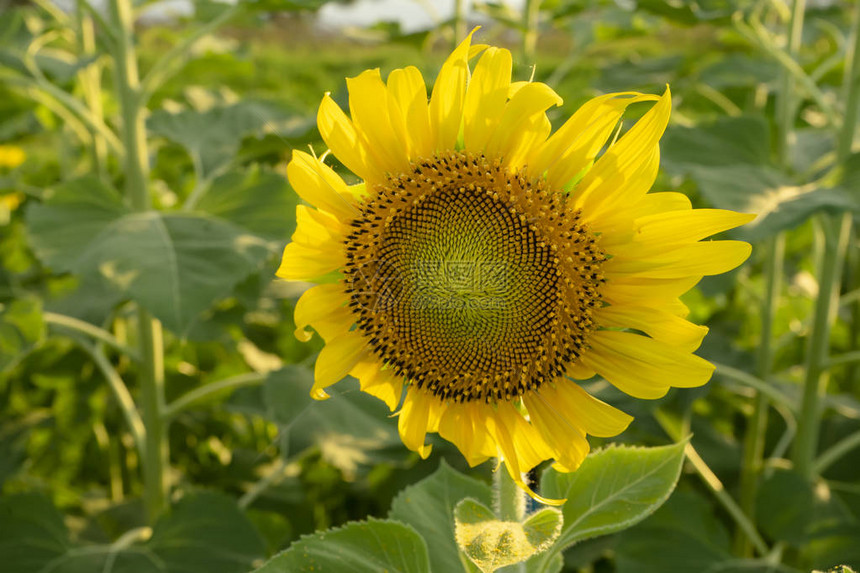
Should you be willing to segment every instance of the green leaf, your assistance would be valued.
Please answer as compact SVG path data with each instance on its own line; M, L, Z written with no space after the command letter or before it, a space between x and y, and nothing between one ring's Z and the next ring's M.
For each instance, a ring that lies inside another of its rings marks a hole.
M550 498L567 499L562 509L564 520L561 536L551 550L540 556L542 562L549 560L554 554L581 540L616 532L628 528L651 514L668 499L677 482L684 458L684 443L660 447L644 448L615 446L590 454L576 472L562 473L549 469L542 475L541 494Z
M354 522L340 528L305 536L261 567L254 573L299 573L348 571L352 573L378 573L382 571L393 573L429 573L430 566L425 542L412 527L397 522L372 519L366 522Z
M521 522L499 520L488 507L473 499L467 498L458 503L454 510L455 524L455 535L459 549L482 571L488 573L503 567L525 561L534 555L547 549L558 536L562 526L562 516L560 511L555 508L542 508Z
M723 167L741 165L767 165L770 158L770 142L767 122L759 117L724 117L711 124L693 127L674 126L667 131L661 143L661 163L667 171L681 174L696 166Z
M819 212L840 213L844 211L860 212L860 197L842 188L808 190L792 185L784 175L768 167L748 165L736 165L731 167L696 167L692 169L691 176L698 186L703 196L715 207L750 213L758 213L759 217L736 232L741 237L747 240L755 241L798 226L814 214Z
M33 206L28 213L30 238L37 255L47 264L60 271L71 271L87 277L98 274L118 291L139 302L171 329L180 334L184 333L199 314L211 307L216 300L229 294L235 285L260 267L271 251L272 245L219 218L198 214L148 212L131 212L124 207L118 194L95 179L87 177L62 185L42 204Z
M310 390L313 384L313 373L309 370L300 366L288 365L281 369L270 373L265 381L264 390L265 401L269 415L275 422L284 427L289 427L295 420L312 402L310 395Z
M152 537L144 546L166 564L166 573L245 573L265 557L265 544L249 520L239 509L234 500L223 494L212 492L203 492L189 495L180 500L167 515L163 516L154 527Z
M434 572L453 572L461 571L463 567L460 560L454 530L454 509L458 502L465 498L472 498L485 505L491 503L491 488L485 483L456 471L442 460L436 472L416 484L404 488L393 501L389 518L411 525L423 538L432 549L430 556L431 568Z
M204 111L189 109L175 113L159 110L151 114L146 126L153 134L160 135L185 147L194 162L199 163L204 178L208 178L214 171L232 159L238 150L241 139L244 135L260 130L272 117L271 111L265 106L254 102L244 101L233 105L213 107Z
M666 571L705 571L732 558L728 533L723 525L716 517L709 501L693 491L677 491L657 512L639 525L618 535L615 549L617 566L620 573L662 573Z
M79 271L78 259L95 238L120 217L129 212L119 193L94 176L86 176L62 184L45 192L44 203L31 203L27 211L29 240L41 262L57 271Z
M234 171L217 178L196 206L196 210L218 216L239 226L257 235L275 240L284 240L291 235L295 227L295 213L297 202L297 195L291 191L284 177L275 173L255 167L247 171Z
M297 431L290 431L290 451L301 451L312 446L318 447L325 460L337 467L350 479L359 469L380 461L376 456L380 450L393 447L399 457L403 452L395 421L383 402L358 390L358 383L346 380L327 390L331 397L323 401L313 401L294 419L293 426Z
M0 553L3 557L3 566L6 570L21 573L36 572L47 563L66 553L70 545L68 534L61 515L46 497L38 494L21 494L0 498Z
M217 493L199 493L186 496L171 511L156 522L151 538L144 544L121 542L111 545L79 545L71 542L62 516L46 497L36 494L23 494L0 499L0 553L3 557L3 567L16 573L151 573L244 573L263 558L265 550L263 543L249 521L230 498Z
M237 283L259 268L270 252L267 243L218 218L189 214L146 212L126 215L113 223L87 247L79 259L83 269L95 268L112 284L144 306L174 332L183 334L198 315L209 308L218 299L227 295Z
M23 298L12 301L6 305L0 304L0 372L6 371L16 365L26 352L44 337L45 326L42 317L42 309L40 301L34 298Z
M854 520L824 484L812 484L795 471L784 469L777 469L762 483L756 506L757 521L763 532L773 539L805 547L811 539L819 539L820 529L830 526L837 525L841 522L847 524ZM792 503L785 503L785 499L791 499Z

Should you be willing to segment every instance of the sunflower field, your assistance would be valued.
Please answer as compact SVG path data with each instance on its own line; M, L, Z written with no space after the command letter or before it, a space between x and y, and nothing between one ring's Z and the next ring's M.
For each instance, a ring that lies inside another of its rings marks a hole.
M850 573L860 568L860 0L199 0L0 0L0 573L559 573Z

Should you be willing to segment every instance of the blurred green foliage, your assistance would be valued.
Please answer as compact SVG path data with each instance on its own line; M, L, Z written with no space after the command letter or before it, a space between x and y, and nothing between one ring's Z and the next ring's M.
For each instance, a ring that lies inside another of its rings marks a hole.
M283 173L292 148L324 151L313 118L324 91L346 106L345 78L368 68L416 66L432 81L452 39L451 21L425 33L405 34L394 23L350 34L314 28L312 16L323 0L243 2L227 19L224 4L195 2L195 13L163 25L139 23L135 40L147 94L148 187L156 210L136 213L125 196L116 72L107 55L117 37L82 1L68 13L42 0L0 9L0 143L22 149L27 160L0 166L0 282L0 572L28 573L52 562L55 571L165 571L245 572L287 547L292 549L260 571L284 571L302 550L327 559L325 540L361 548L381 534L411 547L412 562L395 553L376 565L411 571L453 571L461 562L454 543L452 510L462 496L489 503L489 464L470 470L454 447L434 437L434 455L425 461L403 448L385 406L344 381L327 402L311 403L308 394L318 342L298 343L293 335L292 309L300 290L272 280L281 250L293 231L297 200ZM811 483L790 468L788 448L795 434L818 279L822 228L842 213L860 213L860 154L838 156L836 139L849 110L840 107L855 8L840 0L812 2L806 12L789 152L782 156L777 108L785 66L780 59L789 9L781 3L744 0L671 1L545 0L535 21L499 2L474 3L488 19L478 41L512 47L517 78L548 82L565 100L550 116L557 125L594 94L625 89L659 93L670 83L676 107L662 146L662 173L655 188L682 190L698 205L760 213L756 222L733 234L757 246L751 261L734 273L706 280L686 297L692 319L711 328L700 354L720 365L711 384L651 402L634 401L597 379L588 386L594 394L637 417L620 442L656 446L670 442L667 424L693 433L692 445L730 496L739 497L744 440L756 389L742 374L754 375L765 289L763 245L781 233L785 238L784 277L774 316L773 366L764 383L771 391L758 496L749 516L770 551L754 556L726 507L688 467L674 496L651 517L629 530L591 539L563 530L564 546L535 558L548 570L632 573L679 571L802 571L860 564L860 448L847 448L860 433L860 379L856 355L860 338L860 253L852 235L830 342L830 380L821 415L819 452L834 452ZM142 305L164 324L171 509L151 522L142 504L141 455L109 373L117 373L136 401L141 388L135 304ZM575 489L577 477L544 472L544 482ZM185 45L184 40L223 16L224 26ZM521 36L537 33L533 54ZM300 536L363 519L330 533Z

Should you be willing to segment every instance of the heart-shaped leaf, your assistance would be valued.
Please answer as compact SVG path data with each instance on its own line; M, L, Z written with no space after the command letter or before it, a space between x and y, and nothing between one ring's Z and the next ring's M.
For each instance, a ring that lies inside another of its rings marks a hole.
M371 519L365 522L350 523L342 528L325 531L305 536L253 573L303 573L335 571L348 571L352 573L377 573L383 571L403 573L429 573L430 569L426 543L410 526L396 522Z
M562 514L558 509L546 507L536 512L522 522L499 520L488 507L473 499L464 499L456 506L454 514L456 539L460 550L483 572L488 573L505 566L523 562L548 548L559 535L562 527Z

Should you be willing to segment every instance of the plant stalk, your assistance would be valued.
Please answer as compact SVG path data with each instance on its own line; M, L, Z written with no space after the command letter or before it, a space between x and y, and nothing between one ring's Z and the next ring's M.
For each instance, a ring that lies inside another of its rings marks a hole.
M782 74L781 90L777 104L777 118L780 131L777 148L779 157L779 163L785 167L788 163L793 140L795 88L795 78L787 69L783 69ZM796 61L802 39L803 27L806 4L806 0L794 0L788 27L788 35L787 54L792 60Z
M860 0L855 1L854 19L852 27L850 48L846 54L843 88L845 106L844 115L844 120L838 135L837 154L840 161L844 160L851 153L858 117L858 105L860 105Z
M170 462L166 432L164 386L164 361L163 338L161 323L142 307L137 312L141 361L140 376L140 402L146 434L143 462L144 500L149 520L153 523L166 506L166 471ZM131 0L111 0L110 9L117 40L114 52L116 87L121 110L125 153L125 179L126 192L136 211L148 211L152 205L147 185L149 162L140 83L134 43L134 14Z
M822 411L821 399L827 388L830 332L836 313L842 273L851 225L851 215L847 213L841 216L841 221L827 216L821 217L824 233L824 251L819 277L819 286L814 313L814 319L809 338L806 365L806 375L798 424L798 432L792 455L795 469L808 480L812 481L816 475L814 461L818 445L820 424Z
M498 518L503 521L510 521L521 522L525 519L526 501L526 493L514 482L503 463L494 473L493 484L495 508ZM525 573L525 562L510 565L510 570L519 573Z
M756 375L766 383L772 370L773 362L773 326L779 299L784 253L785 239L783 234L779 234L769 240L766 246L766 257L764 270L765 286L762 308L761 332L756 360ZM747 424L744 445L744 454L741 471L739 504L741 509L754 524L755 503L758 491L758 483L763 461L769 402L766 394L757 391L753 400L753 410ZM745 532L739 529L736 533L735 544L736 551L740 556L752 556L753 546Z
M523 20L522 51L523 63L527 65L535 63L535 59L537 43L541 0L526 0L523 9Z

